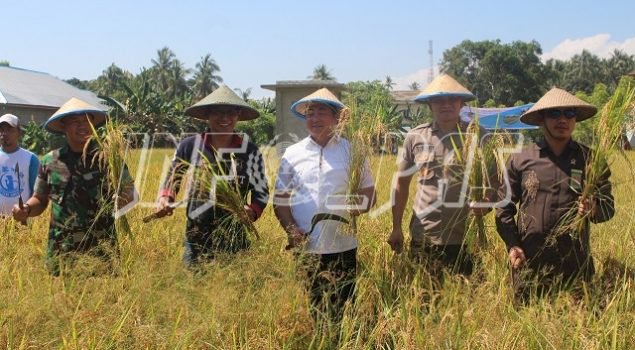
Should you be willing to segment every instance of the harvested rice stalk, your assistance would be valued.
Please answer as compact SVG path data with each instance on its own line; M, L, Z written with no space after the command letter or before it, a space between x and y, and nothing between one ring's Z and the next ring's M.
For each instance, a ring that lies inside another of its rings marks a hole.
M509 137L501 133L485 133L479 124L478 114L469 124L465 133L459 131L459 139L462 145L458 145L452 137L451 139L457 164L445 165L444 172L464 181L463 188L466 192L468 204L473 209L483 209L490 208L492 202L495 198L495 192L502 179L505 160L497 150L502 147L509 141ZM484 215L477 215L470 209L468 224L466 228L465 244L478 250L482 250L488 248L488 241L484 221ZM464 174L468 174L468 178L464 179ZM449 174L452 170L455 174Z
M223 210L227 211L230 215L225 219L220 222L220 226L230 232L236 229L244 229L247 233L252 235L258 239L260 236L254 224L245 209L247 201L246 195L242 195L237 181L233 181L231 174L235 174L235 159L232 153L229 163L232 169L226 169L223 165L223 160L216 157L213 162L208 159L201 153L200 156L204 161L204 174L200 174L199 182L199 193L208 193L211 188L215 201L215 206Z
M355 101L352 101L347 108L342 109L340 113L338 125L336 131L336 135L343 137L349 141L350 145L348 157L349 166L347 190L346 195L348 206L358 206L362 204L362 199L358 195L363 179L365 171L369 166L369 161L375 150L380 144L382 136L386 134L387 130L382 120L382 116L387 111L380 105L374 114L361 113ZM356 216L353 216L348 227L345 231L351 234L355 234L357 230ZM368 199L368 205L371 205L373 199Z
M587 200L591 203L601 202L601 192L599 187L609 168L608 162L614 154L619 154L626 158L621 145L622 140L628 120L627 116L631 113L635 105L635 85L632 78L623 78L609 101L603 107L599 118L593 130L593 147L589 153L585 168L585 180L580 193L581 200ZM582 216L578 216L578 207L576 206L567 213L568 220L563 220L564 225L560 229L570 233L576 240L585 228L592 213L589 211ZM595 210L603 211L607 209L599 207ZM569 226L572 221L573 228Z
M83 162L87 161L86 156L92 155L91 162L107 173L108 190L113 192L108 195L105 203L101 206L101 210L97 215L110 215L124 205L133 200L134 192L134 185L129 175L123 175L126 170L125 157L126 151L130 148L125 135L129 130L125 125L121 125L108 118L105 124L101 134L90 124L93 134L90 140L85 145L83 153ZM121 216L116 221L117 231L130 235L131 231L129 224L125 216ZM95 142L98 146L97 150L93 152L92 148Z

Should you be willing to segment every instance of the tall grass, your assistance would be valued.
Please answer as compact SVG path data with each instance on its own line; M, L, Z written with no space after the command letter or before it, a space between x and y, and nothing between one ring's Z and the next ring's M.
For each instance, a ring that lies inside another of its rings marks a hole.
M434 288L426 271L403 255L394 255L384 241L392 226L389 213L359 222L359 277L356 303L344 317L338 342L314 333L306 293L295 273L293 257L282 252L286 240L270 207L256 224L262 238L254 243L250 251L231 256L222 256L206 268L207 274L193 275L184 268L181 260L185 209L177 209L177 215L142 225L143 210L135 208L127 216L135 238L122 237L122 254L129 257L128 273L116 275L95 275L72 272L58 278L50 277L43 261L48 222L46 214L28 221L30 227L21 227L9 219L0 219L0 228L5 228L0 237L0 346L7 348L82 348L171 349L201 348L216 349L603 349L632 349L635 345L635 295L633 287L635 263L635 214L631 211L635 187L628 162L618 156L612 164L614 191L618 208L615 219L592 228L592 248L597 264L597 277L587 290L587 298L580 302L565 292L518 309L512 307L505 248L500 240L491 241L491 253L483 257L481 279L469 280L447 276L440 288ZM389 184L392 174L377 172L380 159L374 156L369 159L378 184ZM152 154L150 173L160 173L164 154L172 155L173 149ZM158 177L150 177L142 193L156 194L160 184ZM389 189L378 188L379 204L389 200ZM492 218L490 214L485 219L486 233L495 235ZM267 161L269 176L273 176L277 159L273 157ZM133 174L137 172L134 153L127 162ZM635 151L626 154L628 161L635 161Z

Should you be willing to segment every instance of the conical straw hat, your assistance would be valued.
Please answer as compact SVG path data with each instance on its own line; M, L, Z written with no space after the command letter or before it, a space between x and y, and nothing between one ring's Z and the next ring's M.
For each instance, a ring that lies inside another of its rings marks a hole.
M92 122L95 128L99 127L106 121L107 113L102 109L89 104L77 98L73 97L65 103L45 122L44 127L47 131L58 134L64 134L64 128L62 124L62 120L64 117L88 114L92 115L94 119Z
M534 125L538 125L541 120L540 112L545 110L554 108L563 109L576 109L576 119L578 122L590 118L596 114L597 108L590 104L585 102L564 90L554 87L542 97L527 111L520 117L521 121L527 124Z
M474 100L476 97L466 88L450 76L446 74L442 74L436 78L418 95L413 99L417 102L426 103L431 99L437 97L458 97L465 101Z
M240 108L239 121L243 121L255 119L259 116L259 112L242 99L232 90L226 85L222 85L197 103L185 110L185 114L198 119L207 120L208 118L208 113L210 108L224 106L232 106Z
M307 96L306 96L292 104L290 108L294 115L302 119L305 119L306 110L308 106L312 103L322 103L333 107L337 112L346 106L330 91L326 88L322 88L318 90Z

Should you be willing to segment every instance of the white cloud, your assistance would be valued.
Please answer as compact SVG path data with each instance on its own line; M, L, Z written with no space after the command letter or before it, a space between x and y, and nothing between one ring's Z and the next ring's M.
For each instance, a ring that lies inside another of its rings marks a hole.
M415 72L404 76L392 78L396 85L393 86L393 90L410 90L409 85L416 81L423 89L426 85L427 87L430 72L430 68L423 68ZM435 77L439 74L439 65L433 67Z
M635 37L629 38L621 42L611 40L610 34L598 34L590 37L575 39L567 39L561 42L550 51L543 54L541 58L545 61L552 58L562 60L566 60L577 54L581 53L584 49L602 58L608 58L615 49L619 49L631 55L635 54Z

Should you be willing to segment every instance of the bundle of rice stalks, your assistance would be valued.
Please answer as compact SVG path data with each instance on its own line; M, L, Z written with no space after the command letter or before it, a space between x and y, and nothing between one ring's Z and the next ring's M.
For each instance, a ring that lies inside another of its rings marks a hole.
M579 196L583 200L587 200L591 203L597 203L603 199L599 187L606 176L609 167L608 163L613 155L620 154L627 160L622 148L622 142L629 116L635 107L635 85L632 78L622 78L611 99L605 104L601 110L599 118L594 128L592 149L589 153L585 169L585 180ZM564 224L560 229L569 232L573 229L573 238L577 238L587 224L591 212L589 211L582 216L577 215L578 210L577 205L569 211L567 215L568 220L563 220ZM600 207L595 210L604 211L607 209ZM573 227L569 227L572 218Z
M371 205L373 198L362 198L358 195L363 179L365 171L369 169L370 159L376 149L381 148L382 140L387 134L387 129L385 125L382 121L382 117L387 111L383 105L379 105L374 114L366 113L362 113L358 107L356 101L349 102L349 107L343 109L340 113L336 134L348 140L350 144L348 159L349 168L347 190L346 195L347 205L351 208L368 209L363 207L363 204ZM354 215L346 232L356 234L356 218Z
M505 159L502 153L497 151L511 141L508 135L501 133L485 133L479 124L478 114L472 120L464 133L459 130L459 138L461 145L457 144L451 137L456 164L445 166L446 178L453 167L458 165L453 175L463 181L462 189L470 208L486 210L492 207L492 203L496 200L496 191L503 178ZM484 215L477 215L470 210L468 222L466 229L465 242L466 246L479 250L484 250L489 246L484 221Z
M222 229L218 231L234 232L241 229L259 239L260 236L254 224L245 209L247 202L247 194L242 194L237 180L233 178L232 174L236 174L235 165L235 159L232 153L229 162L226 162L218 156L212 162L202 154L199 155L204 161L203 173L197 179L199 186L199 193L209 193L211 189L214 200L214 205L230 214L219 223ZM225 164L229 164L231 169L227 168Z
M122 204L125 205L133 200L134 192L134 184L129 174L123 174L126 169L125 156L129 146L128 141L125 136L129 129L124 125L119 124L113 121L109 118L100 132L97 131L91 123L91 127L93 134L90 141L86 143L83 154L84 163L87 161L86 157L90 155L92 156L91 162L97 165L101 170L106 172L109 194L100 207L101 211L97 215L109 215L114 212L118 212ZM131 231L127 218L124 216L115 215L116 219L117 231L130 235ZM96 143L98 147L96 150L89 149Z

